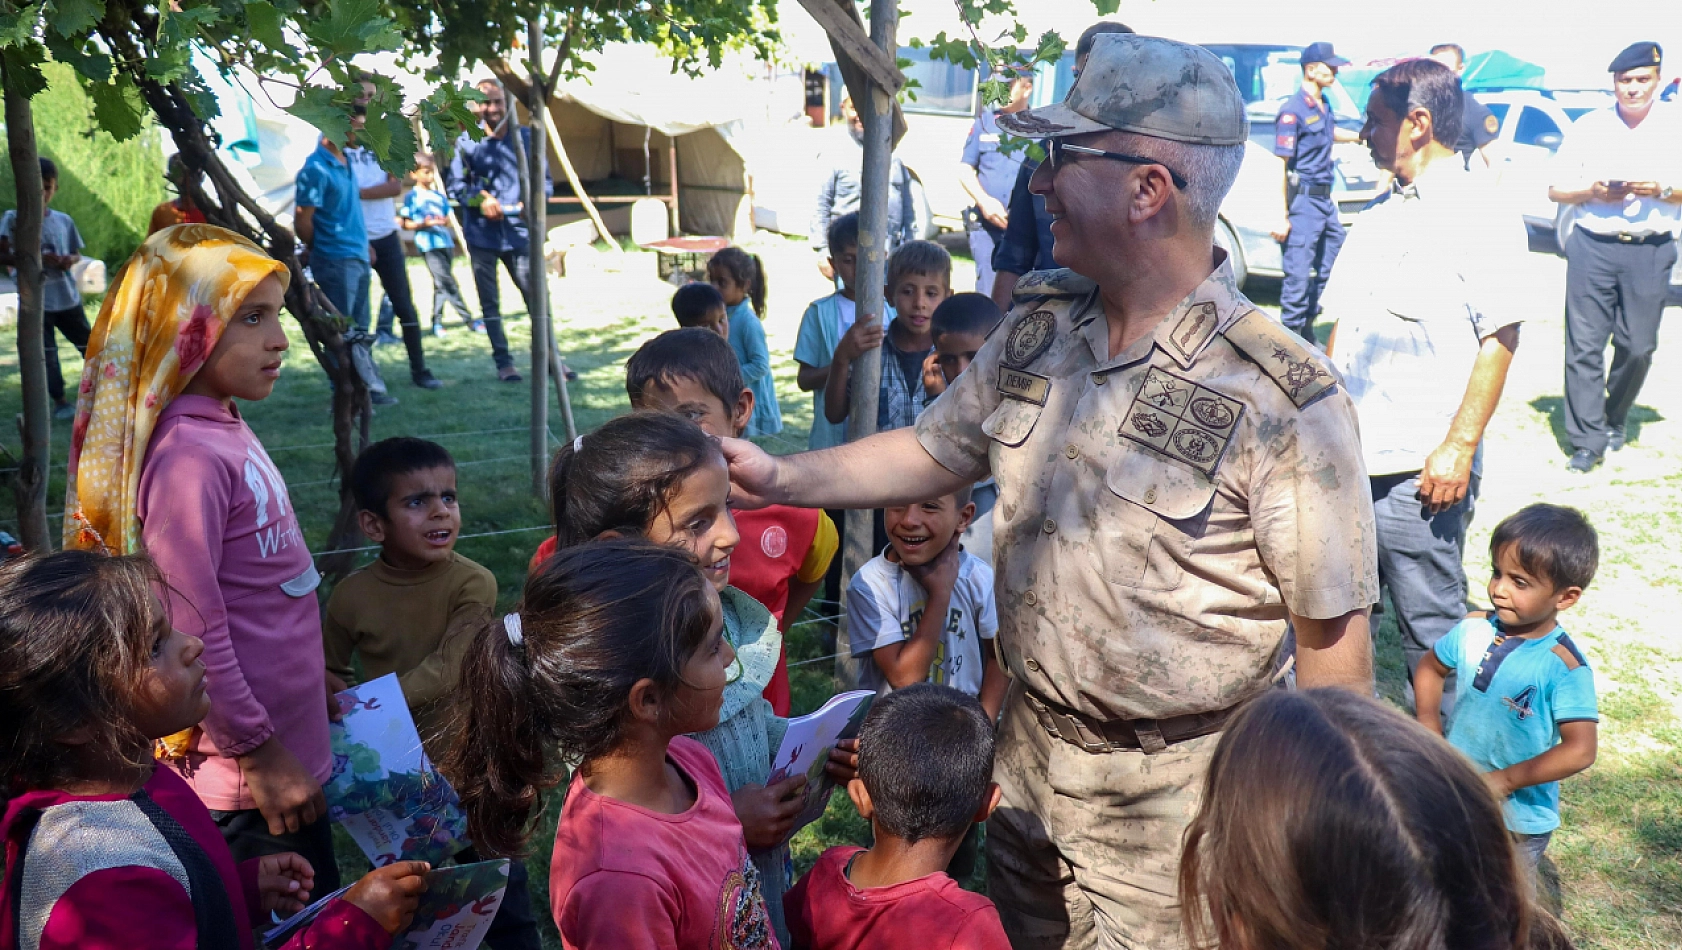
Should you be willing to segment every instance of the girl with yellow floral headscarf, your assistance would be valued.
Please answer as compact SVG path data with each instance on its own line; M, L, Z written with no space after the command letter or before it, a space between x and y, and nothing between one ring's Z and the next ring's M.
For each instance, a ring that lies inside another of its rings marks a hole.
M318 894L337 889L337 875L321 785L330 776L331 762L316 574L283 479L234 403L266 399L278 379L288 343L279 315L290 272L255 245L231 231L206 225L179 225L152 234L120 272L90 337L71 438L65 545L149 555L165 575L174 627L204 640L210 711L198 729L164 741L161 754L213 812L237 860L284 851L301 852L314 866Z

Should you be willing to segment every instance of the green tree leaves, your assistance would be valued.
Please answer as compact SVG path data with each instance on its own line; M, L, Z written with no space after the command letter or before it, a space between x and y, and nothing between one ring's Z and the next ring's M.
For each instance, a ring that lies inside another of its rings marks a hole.
M323 136L342 146L346 143L350 129L350 118L348 107L353 97L349 91L322 87L307 87L300 90L291 105L285 109L288 113L319 130Z
M383 15L380 0L330 0L323 16L304 18L299 24L304 33L313 41L323 58L348 58L359 53L395 50L402 44L402 37L395 31L393 20Z
M118 74L113 82L91 82L84 79L83 85L93 104L94 117L99 126L118 141L124 141L138 134L143 128L145 107L138 89L127 75Z

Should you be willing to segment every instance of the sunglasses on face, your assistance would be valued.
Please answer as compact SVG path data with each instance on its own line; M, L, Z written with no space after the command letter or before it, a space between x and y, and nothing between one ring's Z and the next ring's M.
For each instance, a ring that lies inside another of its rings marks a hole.
M1044 146L1047 156L1047 160L1054 175L1062 162L1067 161L1068 154L1089 155L1137 165L1159 165L1167 171L1177 189L1184 190L1188 185L1188 181L1181 175L1158 160L1140 156L1069 144L1058 138L1045 140Z

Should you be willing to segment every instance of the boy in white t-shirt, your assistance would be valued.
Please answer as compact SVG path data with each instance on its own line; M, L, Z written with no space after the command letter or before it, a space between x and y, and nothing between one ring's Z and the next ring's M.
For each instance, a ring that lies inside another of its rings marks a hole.
M998 628L993 586L994 574L986 562L962 549L958 539L975 514L968 487L958 492L913 505L887 508L883 513L890 546L866 564L853 577L845 597L852 655L861 659L860 685L884 693L923 681L941 683L977 697L990 717L997 719L1008 683L991 645Z

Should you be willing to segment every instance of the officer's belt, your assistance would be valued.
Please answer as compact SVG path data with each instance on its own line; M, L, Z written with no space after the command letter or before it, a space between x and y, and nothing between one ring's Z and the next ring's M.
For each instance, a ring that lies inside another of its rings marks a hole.
M1665 232L1634 234L1623 232L1607 234L1595 232L1587 228L1580 227L1576 229L1585 236L1599 243L1610 243L1637 245L1663 245L1673 240L1674 236L1671 232Z
M1138 750L1150 754L1160 753L1172 745L1220 731L1236 707L1210 712L1184 715L1160 720L1145 719L1101 721L1048 701L1029 691L1024 691L1025 701L1044 729L1053 736L1090 753L1100 754L1109 752Z
M1330 197L1333 190L1333 184L1322 184L1304 183L1298 187L1298 194L1310 197Z

